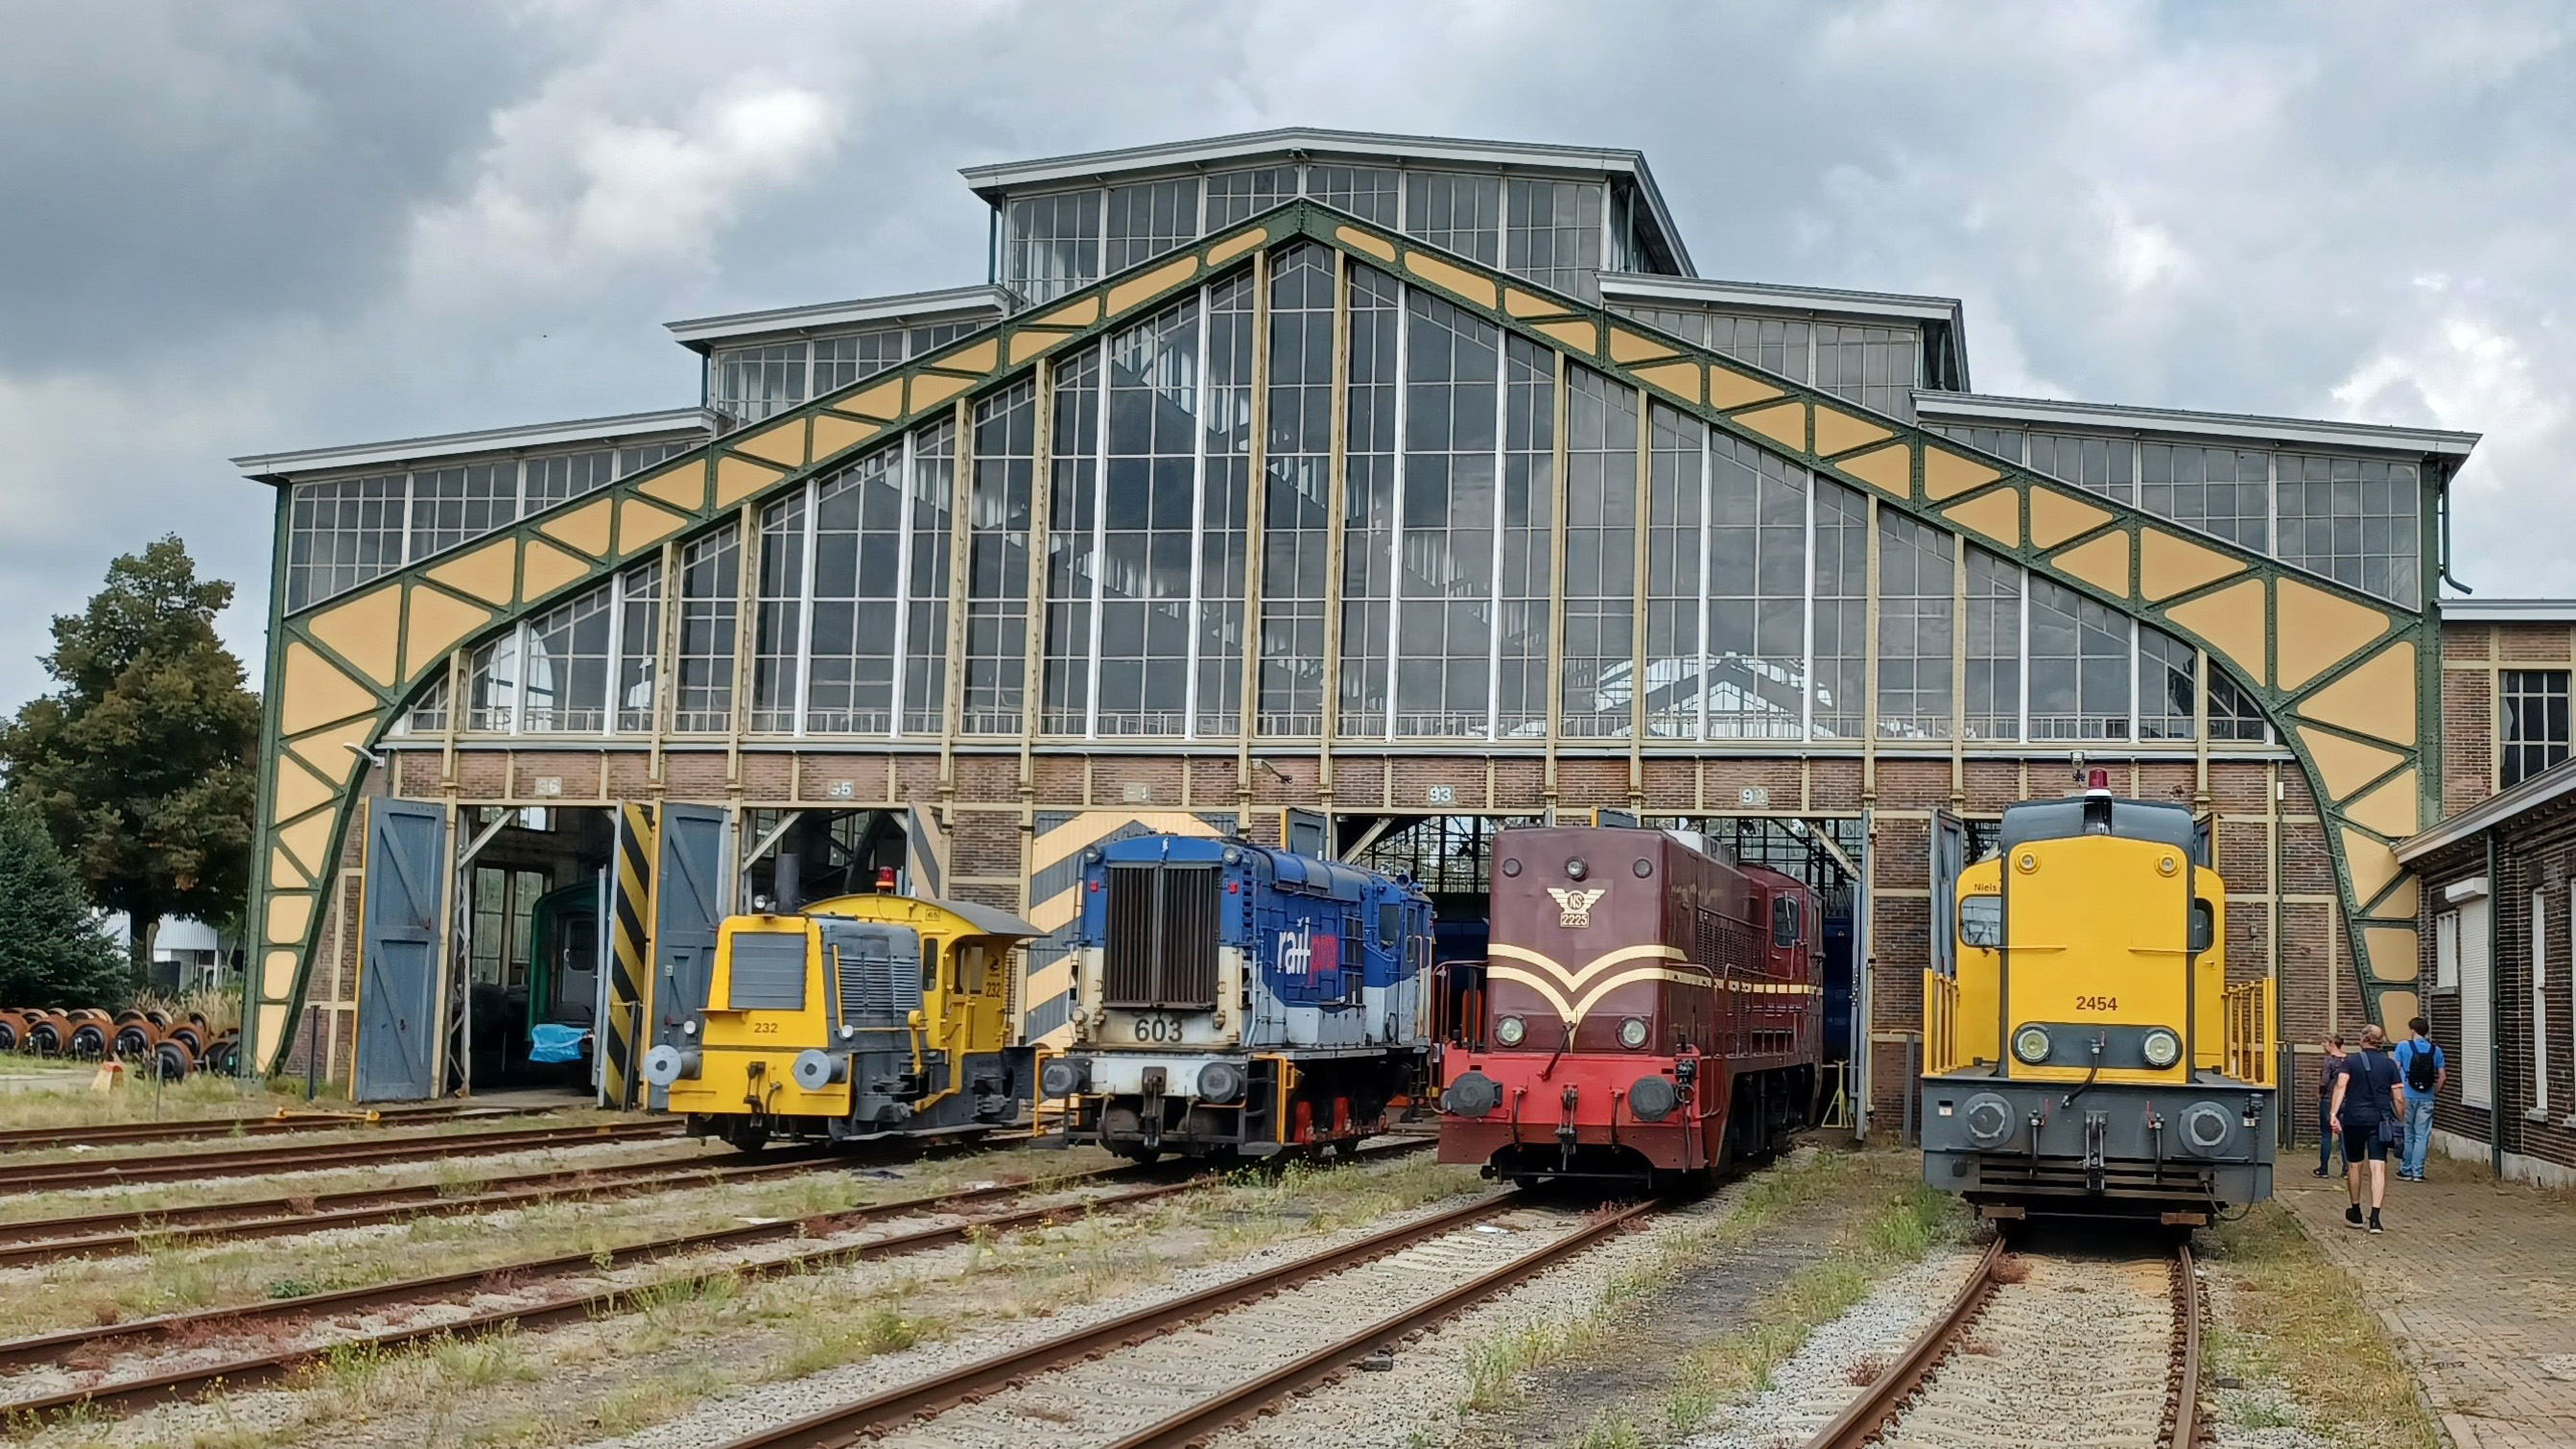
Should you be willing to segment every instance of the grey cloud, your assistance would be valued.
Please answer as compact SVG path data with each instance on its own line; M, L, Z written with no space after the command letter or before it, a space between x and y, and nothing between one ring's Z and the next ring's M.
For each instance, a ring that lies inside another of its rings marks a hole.
M2488 592L2576 591L2576 566L2552 540L2576 523L2556 462L2576 441L2575 269L2563 241L2576 227L2576 55L2555 9L2501 5L2451 11L2437 28L2408 8L1890 3L1849 7L1495 4L732 5L658 3L405 7L268 3L26 7L0 70L0 189L0 352L0 490L22 521L0 553L0 694L31 693L44 612L75 606L112 554L174 526L246 594L227 629L255 652L268 564L270 497L222 464L227 454L689 403L694 366L659 330L666 318L981 280L987 222L954 170L975 163L1291 123L1637 146L1647 151L1706 274L1963 296L1982 388L2236 411L2343 415L2486 431L2459 525L2464 572Z

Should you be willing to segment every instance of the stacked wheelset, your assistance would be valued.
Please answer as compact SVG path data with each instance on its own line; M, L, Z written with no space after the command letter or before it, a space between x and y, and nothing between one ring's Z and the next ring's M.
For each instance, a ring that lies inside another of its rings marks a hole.
M238 1063L239 1042L237 1029L214 1030L203 1015L192 1012L176 1017L159 1009L131 1010L113 1014L94 1008L35 1008L0 1010L0 1050L87 1060L114 1058L149 1068L164 1080L176 1080L198 1070L231 1073Z

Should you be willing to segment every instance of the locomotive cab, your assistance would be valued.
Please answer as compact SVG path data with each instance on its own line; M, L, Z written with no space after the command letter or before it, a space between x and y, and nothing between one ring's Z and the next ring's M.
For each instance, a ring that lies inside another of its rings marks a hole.
M1041 933L1023 920L984 906L883 895L855 895L820 901L799 913L734 916L721 924L707 1002L682 1028L688 1045L657 1047L644 1064L647 1080L665 1093L668 1110L686 1114L692 1135L715 1135L749 1150L773 1136L846 1138L892 1132L996 1126L1016 1120L1033 1089L1031 1048L1012 1045L1012 949Z

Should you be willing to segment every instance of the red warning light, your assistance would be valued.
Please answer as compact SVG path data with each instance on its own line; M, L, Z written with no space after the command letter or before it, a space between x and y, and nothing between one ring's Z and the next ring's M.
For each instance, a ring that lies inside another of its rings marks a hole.
M2109 785L2107 769L2095 768L2088 772L2088 789L2107 792Z
M892 894L897 890L897 871L891 867L880 867L877 876L877 889L879 893Z

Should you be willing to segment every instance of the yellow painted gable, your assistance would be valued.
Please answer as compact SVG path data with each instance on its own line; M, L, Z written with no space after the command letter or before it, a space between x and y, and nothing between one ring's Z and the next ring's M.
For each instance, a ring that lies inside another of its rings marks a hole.
M2299 703L2298 712L2304 717L2402 745L2412 746L2417 740L2417 659L2413 643L2399 640Z

